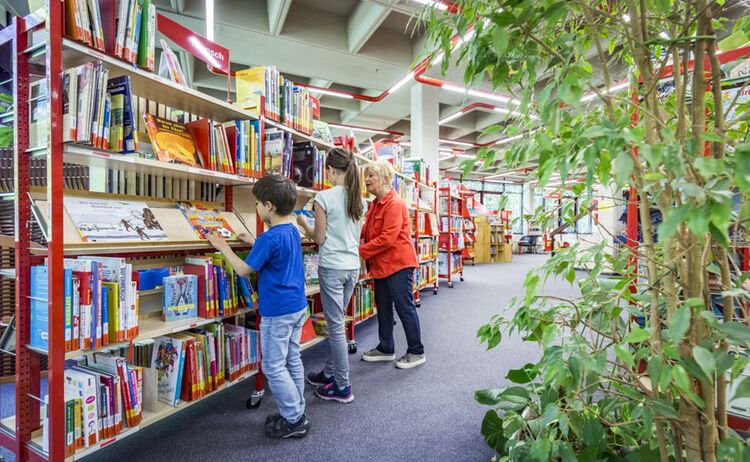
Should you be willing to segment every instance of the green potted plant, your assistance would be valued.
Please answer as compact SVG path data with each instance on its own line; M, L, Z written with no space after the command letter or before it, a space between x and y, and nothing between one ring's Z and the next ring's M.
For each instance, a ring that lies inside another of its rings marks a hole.
M532 165L540 189L558 175L563 194L558 211L537 210L534 219L547 229L559 212L568 226L597 208L587 190L624 208L623 191L628 191L640 223L640 242L610 252L615 243L609 237L590 247L577 244L561 250L525 278L524 293L482 327L477 335L489 348L502 347L503 336L516 335L541 348L539 356L521 369L506 371L509 384L476 392L476 400L491 407L481 424L484 438L503 460L666 460L685 461L748 460L750 453L744 440L728 426L728 386L734 387L734 398L750 397L750 380L745 377L750 330L742 319L748 293L741 285L749 275L738 268L734 245L746 239L744 226L750 219L750 147L744 90L750 80L741 76L729 83L720 62L719 38L747 33L749 23L736 2L649 0L636 1L462 0L452 12L427 7L421 18L426 24L428 53L446 53L441 66L463 65L467 86L484 82L515 99L514 110L527 115L487 128L486 133L525 134L512 145L480 149L476 159L464 162L468 173L476 164L491 165L499 161L509 170ZM559 277L580 290L578 298L560 297L545 291L545 281ZM455 36L466 38L456 45L450 38Z

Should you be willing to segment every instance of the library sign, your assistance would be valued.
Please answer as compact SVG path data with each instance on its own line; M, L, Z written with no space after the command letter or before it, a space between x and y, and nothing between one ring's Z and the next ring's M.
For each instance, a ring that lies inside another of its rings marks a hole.
M230 69L229 62L229 50L163 15L158 14L158 30L168 38L187 51L210 66L225 73L229 73Z

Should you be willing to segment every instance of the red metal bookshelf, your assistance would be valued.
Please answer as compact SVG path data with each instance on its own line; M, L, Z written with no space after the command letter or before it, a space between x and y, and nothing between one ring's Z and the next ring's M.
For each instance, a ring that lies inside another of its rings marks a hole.
M453 288L453 283L454 275L458 274L461 281L463 281L463 258L459 257L457 265L453 265L453 259L456 252L460 256L463 251L463 246L459 245L462 240L463 222L460 227L454 227L454 218L459 217L462 222L465 206L465 199L459 194L455 192L449 187L440 187L440 203L438 207L440 228L439 253L445 254L447 259L446 268L448 272L438 274L439 278L448 280L448 288ZM445 199L447 206L445 211L441 210L442 208L443 199ZM444 224L443 218L447 218L447 228Z

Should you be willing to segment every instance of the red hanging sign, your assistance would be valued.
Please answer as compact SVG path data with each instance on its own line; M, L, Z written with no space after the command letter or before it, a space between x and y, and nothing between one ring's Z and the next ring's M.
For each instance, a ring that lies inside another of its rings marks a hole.
M157 14L158 19L157 22L158 30L168 38L200 60L204 62L210 66L223 72L228 73L230 69L229 50L204 37L161 14Z

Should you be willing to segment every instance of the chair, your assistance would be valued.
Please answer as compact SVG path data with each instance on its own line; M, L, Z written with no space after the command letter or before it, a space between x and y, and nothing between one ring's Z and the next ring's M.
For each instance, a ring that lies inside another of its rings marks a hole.
M531 235L526 235L519 239L518 243L519 249L519 253L537 253L537 244L539 236Z

